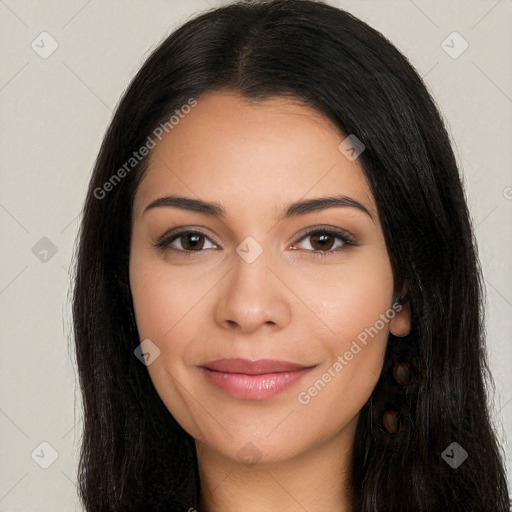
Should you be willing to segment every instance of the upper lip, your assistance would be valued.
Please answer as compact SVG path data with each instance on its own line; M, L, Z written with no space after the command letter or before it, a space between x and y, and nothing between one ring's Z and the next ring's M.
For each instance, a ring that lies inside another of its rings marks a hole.
M270 359L251 360L240 358L223 358L203 364L203 367L211 370L228 373L241 373L251 375L259 375L272 373L296 371L311 367L287 361Z

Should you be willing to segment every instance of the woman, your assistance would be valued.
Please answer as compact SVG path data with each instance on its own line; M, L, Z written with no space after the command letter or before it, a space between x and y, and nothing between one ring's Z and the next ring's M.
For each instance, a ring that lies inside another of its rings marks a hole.
M77 256L74 316L77 362L84 403L84 430L79 477L81 497L87 511L184 510L213 511L252 510L435 511L441 510L508 511L510 507L502 455L490 422L485 385L489 377L484 348L480 271L466 201L448 136L435 104L411 64L381 34L344 11L316 1L276 0L233 4L196 17L171 34L147 60L123 96L102 145L85 202Z

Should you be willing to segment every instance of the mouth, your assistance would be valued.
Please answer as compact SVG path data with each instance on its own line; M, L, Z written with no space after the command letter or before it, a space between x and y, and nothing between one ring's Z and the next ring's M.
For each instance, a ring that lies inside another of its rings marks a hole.
M200 368L208 382L235 398L249 400L264 400L274 396L295 384L317 365L307 366L287 361L273 360L269 359L251 360L236 358L234 359L221 359L207 363Z

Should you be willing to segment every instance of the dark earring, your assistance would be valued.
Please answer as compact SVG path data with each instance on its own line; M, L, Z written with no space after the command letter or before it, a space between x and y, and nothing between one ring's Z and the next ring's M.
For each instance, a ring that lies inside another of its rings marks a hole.
M401 430L402 424L399 413L394 410L387 410L382 417L382 424L384 428L388 433L393 434L397 434Z
M408 363L404 362L400 362L394 365L393 371L393 375L394 379L399 385L403 386L407 386L411 384L414 379L412 370Z

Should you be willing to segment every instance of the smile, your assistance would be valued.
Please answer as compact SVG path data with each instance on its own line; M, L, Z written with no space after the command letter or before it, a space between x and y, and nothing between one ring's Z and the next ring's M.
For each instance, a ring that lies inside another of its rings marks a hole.
M284 361L268 360L261 360L253 361L242 359L222 359L206 364L200 368L207 381L235 398L249 400L262 400L270 398L287 389L298 381L315 366L301 365Z

